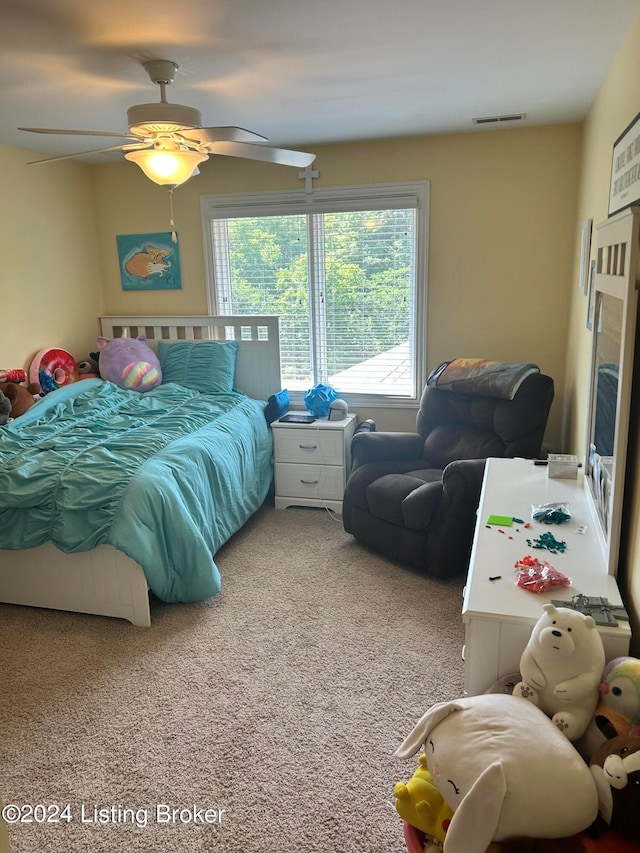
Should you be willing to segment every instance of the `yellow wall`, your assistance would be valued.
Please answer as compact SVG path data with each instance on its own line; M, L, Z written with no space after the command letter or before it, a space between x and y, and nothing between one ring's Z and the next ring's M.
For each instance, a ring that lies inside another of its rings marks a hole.
M320 176L315 185L323 187L427 179L431 180L431 217L429 273L428 368L446 359L463 355L511 361L533 361L555 378L557 393L547 438L561 450L561 413L563 408L567 318L573 269L581 125L556 126L314 147ZM148 181L136 167L128 163L95 167L98 230L106 313L195 313L207 311L200 215L200 196L205 194L301 188L297 170L214 156L201 167L201 174L175 192L175 221L179 236L183 281L183 291L123 292L120 285L115 235L169 230L169 193ZM415 423L415 408L400 413L382 409L372 413L381 428L412 429Z
M84 360L95 346L97 320L102 304L101 272L97 248L91 175L88 167L68 162L28 167L27 161L34 158L29 152L0 145L0 164L3 175L3 200L0 206L0 243L2 258L2 275L0 279L0 303L3 307L3 325L0 337L0 368L27 368L36 350L48 346L59 346L69 350L79 360Z
M636 18L615 60L585 123L578 204L578 224L591 217L596 224L607 218L613 142L640 111L640 13ZM586 436L591 335L586 329L586 298L572 288L567 355L567 408L565 413L570 445L582 456L585 448ZM630 495L625 500L620 577L626 601L632 610L635 639L635 654L640 654L640 536L638 529L640 518L640 478L634 475L640 460L640 437L632 432L628 454Z

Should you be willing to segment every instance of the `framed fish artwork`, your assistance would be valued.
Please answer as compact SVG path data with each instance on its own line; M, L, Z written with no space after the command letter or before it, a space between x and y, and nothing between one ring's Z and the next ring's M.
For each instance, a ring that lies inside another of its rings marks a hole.
M123 291L158 290L173 290L182 288L178 243L172 241L172 232L157 233L116 236L121 281Z

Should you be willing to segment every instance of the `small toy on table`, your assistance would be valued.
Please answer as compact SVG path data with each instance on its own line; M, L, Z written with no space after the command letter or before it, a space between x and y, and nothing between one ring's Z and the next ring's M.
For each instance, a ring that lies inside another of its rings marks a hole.
M529 547L538 550L546 550L553 554L565 553L567 545L566 540L558 540L551 532L547 531L535 537L536 538L526 540Z
M587 596L583 594L577 594L572 597L570 601L552 600L551 604L576 610L587 615L592 616L597 625L608 625L612 627L618 627L618 619L629 622L629 615L623 606L610 604L606 597Z
M532 520L549 525L566 523L571 517L570 508L568 504L561 502L551 502L539 505L532 506L531 516Z
M546 561L541 561L530 555L526 555L515 563L513 567L517 570L516 585L530 592L539 593L546 592L555 587L562 586L566 587L571 586L573 580L557 570Z

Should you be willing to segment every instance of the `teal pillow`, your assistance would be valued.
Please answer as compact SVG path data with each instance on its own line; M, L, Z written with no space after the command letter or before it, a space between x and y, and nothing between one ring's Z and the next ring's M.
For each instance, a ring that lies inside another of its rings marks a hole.
M158 355L162 369L163 383L174 382L190 389L205 393L223 393L231 391L234 385L235 365L238 345L235 340L223 342L211 341L183 341L172 343L161 340L158 344Z

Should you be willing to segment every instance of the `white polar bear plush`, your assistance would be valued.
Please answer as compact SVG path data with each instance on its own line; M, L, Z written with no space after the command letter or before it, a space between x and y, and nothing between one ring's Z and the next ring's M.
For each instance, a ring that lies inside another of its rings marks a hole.
M584 734L593 716L599 700L599 684L605 662L605 654L601 638L592 617L568 608L557 607L549 603L543 606L543 613L534 627L529 641L521 657L520 665L521 681L514 687L513 695L531 701L542 709L570 741L575 741Z

